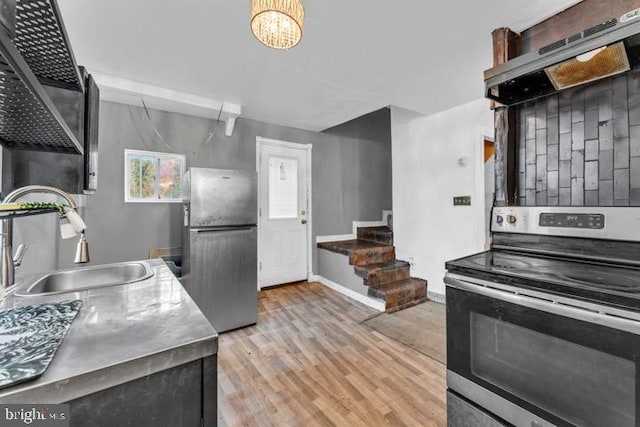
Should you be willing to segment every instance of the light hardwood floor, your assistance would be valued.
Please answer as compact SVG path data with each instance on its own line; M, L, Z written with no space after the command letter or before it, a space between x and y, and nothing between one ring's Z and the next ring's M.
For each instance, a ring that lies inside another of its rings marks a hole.
M259 292L258 325L221 335L219 343L218 390L218 417L220 426L409 426L446 426L445 366L438 362L359 323L377 312L319 284L306 282Z

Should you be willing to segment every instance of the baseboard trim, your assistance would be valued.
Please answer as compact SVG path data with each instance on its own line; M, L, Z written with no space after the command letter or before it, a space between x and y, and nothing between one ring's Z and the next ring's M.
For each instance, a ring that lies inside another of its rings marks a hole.
M361 303L381 312L385 312L385 302L363 295L343 286L332 281L320 275L316 275L313 277L314 281L318 282L326 286L331 289L336 291Z
M437 303L444 304L446 304L446 295L444 294L428 291L427 294L428 299Z

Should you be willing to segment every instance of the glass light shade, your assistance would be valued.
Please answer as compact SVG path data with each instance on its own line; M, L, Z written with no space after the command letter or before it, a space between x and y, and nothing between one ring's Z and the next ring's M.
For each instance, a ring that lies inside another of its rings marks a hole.
M298 44L302 36L302 29L304 17L304 9L300 0L252 0L252 13L251 24L252 32L259 41L267 46L278 49L288 49L293 47Z

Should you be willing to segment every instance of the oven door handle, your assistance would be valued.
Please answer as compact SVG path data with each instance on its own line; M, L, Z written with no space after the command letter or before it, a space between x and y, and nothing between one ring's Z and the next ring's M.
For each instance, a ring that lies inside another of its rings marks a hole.
M449 273L445 273L444 281L448 286L469 292L521 306L543 311L557 315L625 331L640 335L640 316L636 313L554 295L492 282Z

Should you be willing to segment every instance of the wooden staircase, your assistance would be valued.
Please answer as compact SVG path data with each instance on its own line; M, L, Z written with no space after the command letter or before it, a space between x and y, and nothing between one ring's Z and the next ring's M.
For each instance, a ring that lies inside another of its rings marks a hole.
M427 300L427 284L426 280L410 277L410 265L406 261L396 260L395 255L395 248L393 244L393 233L387 226L378 227L359 227L357 233L357 239L353 240L319 243L318 248L345 255L349 257L349 264L353 265L355 274L363 279L364 285L368 287L368 296L385 301L385 311L396 311L423 302Z

